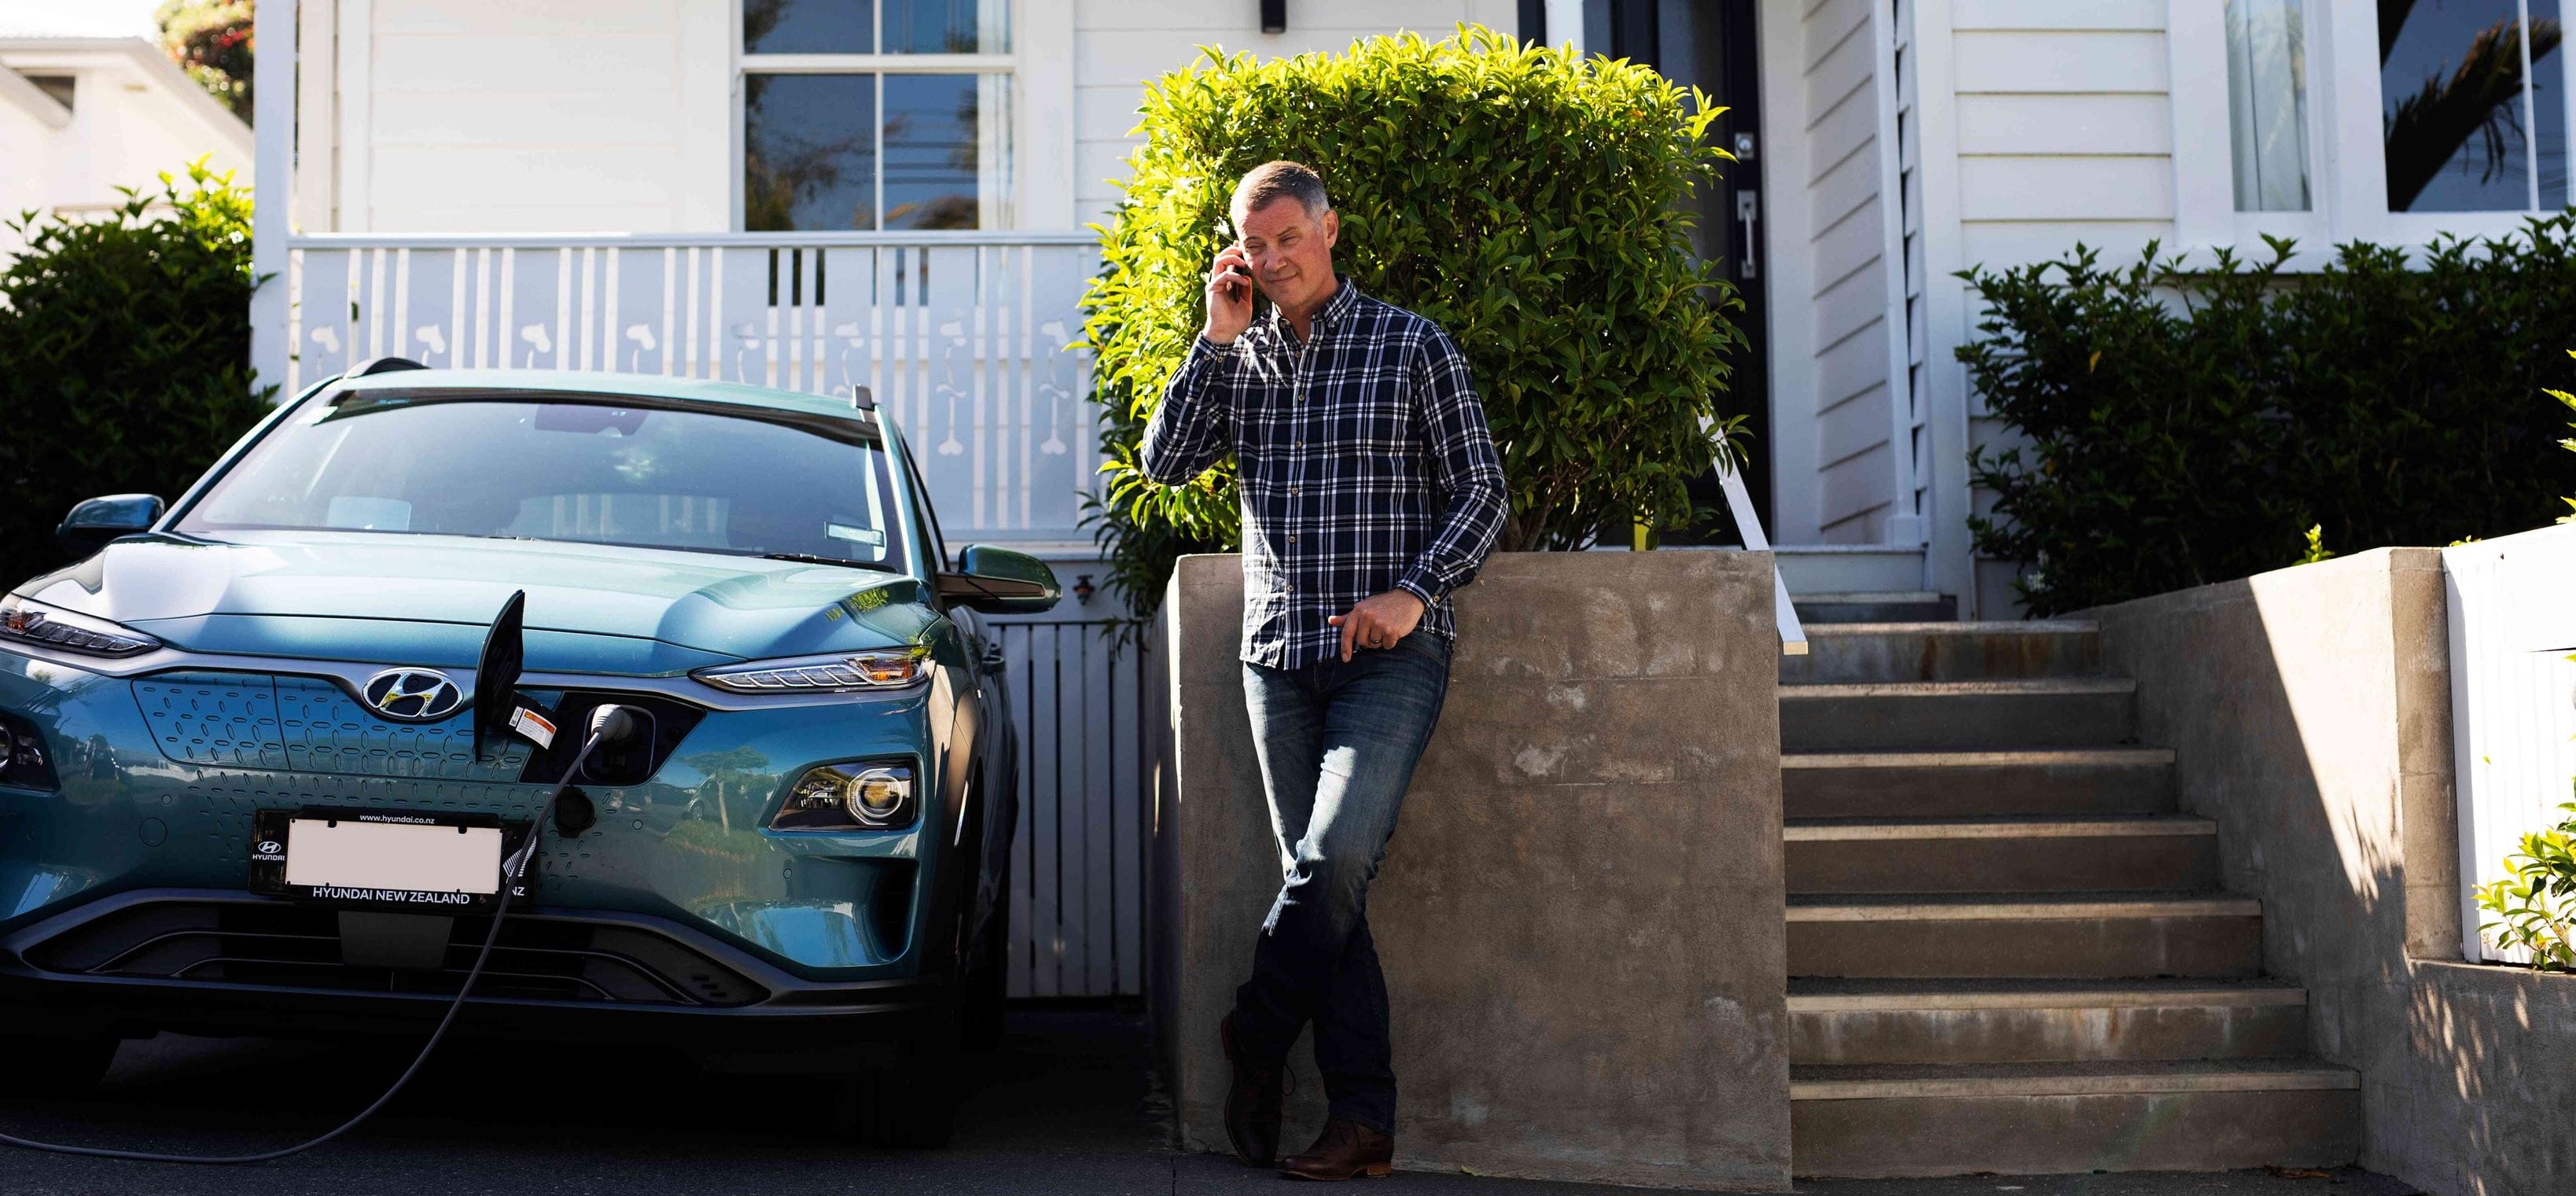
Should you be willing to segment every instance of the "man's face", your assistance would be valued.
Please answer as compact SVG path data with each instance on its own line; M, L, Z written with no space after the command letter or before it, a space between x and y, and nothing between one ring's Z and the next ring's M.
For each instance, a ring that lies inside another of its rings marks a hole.
M1291 198L1277 198L1252 212L1238 214L1237 226L1244 249L1253 267L1258 284L1273 303L1293 311L1309 309L1321 301L1333 288L1335 277L1330 255L1338 234L1338 213L1327 210L1318 217L1308 215L1303 205Z

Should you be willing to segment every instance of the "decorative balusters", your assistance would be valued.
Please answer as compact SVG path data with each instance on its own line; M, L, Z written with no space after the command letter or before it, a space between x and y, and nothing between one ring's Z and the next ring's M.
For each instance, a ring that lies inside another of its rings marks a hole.
M747 235L657 238L530 238L308 237L295 240L287 265L289 359L261 366L289 394L371 356L406 356L438 368L605 371L737 381L846 398L863 385L912 440L954 539L1081 542L1079 492L1092 484L1093 445L1081 425L1089 362L1066 346L1079 320L1077 301L1099 258L1086 236L1053 234L985 234L980 237L877 235L842 241L777 242Z

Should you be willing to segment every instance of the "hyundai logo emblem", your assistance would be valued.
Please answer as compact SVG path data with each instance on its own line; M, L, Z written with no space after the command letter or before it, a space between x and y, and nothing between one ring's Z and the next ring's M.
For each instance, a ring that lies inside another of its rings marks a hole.
M362 699L367 706L387 718L407 722L427 722L446 718L464 705L465 697L459 687L443 673L427 669L402 668L385 670L369 678L362 691Z
M263 855L274 855L283 851L283 844L275 840L262 840L256 847L256 851Z

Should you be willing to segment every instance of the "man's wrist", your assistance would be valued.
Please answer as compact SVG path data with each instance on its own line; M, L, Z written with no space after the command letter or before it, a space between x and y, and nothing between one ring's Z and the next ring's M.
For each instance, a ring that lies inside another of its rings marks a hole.
M1414 597L1426 613L1435 600L1427 589L1411 578L1397 580L1395 591Z
M1199 338L1211 347L1220 349L1229 347L1237 337L1233 335L1219 337L1211 330L1203 328Z

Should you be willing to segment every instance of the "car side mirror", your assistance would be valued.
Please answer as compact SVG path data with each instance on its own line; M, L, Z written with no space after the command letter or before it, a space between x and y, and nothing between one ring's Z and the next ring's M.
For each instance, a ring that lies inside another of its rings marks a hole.
M74 506L57 529L57 542L76 558L85 558L99 551L109 542L120 537L149 531L165 511L166 505L160 497L148 494L123 494L88 499Z
M942 600L992 614L1040 614L1052 609L1061 598L1061 588L1051 569L1039 559L1021 552L985 545L966 545L960 552L956 571L940 573L937 584Z

